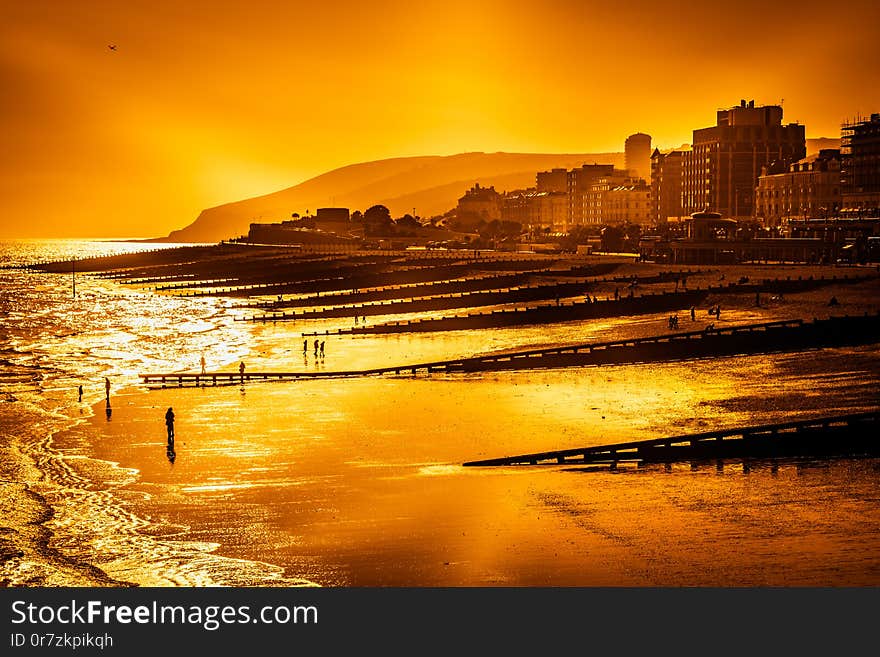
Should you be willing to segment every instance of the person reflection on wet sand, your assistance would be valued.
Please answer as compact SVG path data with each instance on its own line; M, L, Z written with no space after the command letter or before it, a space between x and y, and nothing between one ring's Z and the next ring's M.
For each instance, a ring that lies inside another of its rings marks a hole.
M108 399L106 402L105 412L106 414L106 419L108 422L111 420L112 412L112 408Z

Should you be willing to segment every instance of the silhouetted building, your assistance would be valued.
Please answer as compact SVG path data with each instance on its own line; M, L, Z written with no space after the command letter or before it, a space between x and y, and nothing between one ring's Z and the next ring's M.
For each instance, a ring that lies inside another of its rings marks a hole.
M650 220L650 189L644 179L631 177L627 171L613 170L610 174L597 178L591 185L589 191L586 195L585 224L601 225L630 223L647 224Z
M568 171L563 168L555 168L549 171L544 171L536 173L536 188L537 192L556 192L567 193L568 177Z
M693 150L684 153L682 163L682 208L685 214L709 209L736 218L749 218L753 215L755 190L762 167L777 161L783 166L804 158L806 154L805 128L798 124L782 125L782 107L773 105L755 107L754 102L742 100L739 106L717 111L717 126L695 130L693 134Z
M651 173L651 136L643 133L636 133L629 136L625 141L625 168L629 171L631 176L648 180Z
M652 204L651 223L658 224L664 224L671 218L678 219L683 216L681 196L682 192L682 163L684 151L674 151L664 154L656 149L651 158L651 198Z
M501 220L502 197L493 187L481 187L478 182L458 200L457 211L459 217L478 217L487 221Z
M537 224L539 220L538 205L534 198L538 192L533 188L522 190L516 190L504 193L502 197L502 202L501 219L505 221L511 221L520 223L525 227Z
M567 173L568 223L569 229L574 226L588 224L588 206L593 183L604 176L612 176L615 167L611 164L586 164L581 167L572 170Z
M825 232L827 221L811 233L808 229L801 230L796 237L789 238L748 236L739 234L737 221L724 218L718 213L709 212L692 213L682 224L685 234L671 239L659 236L645 236L639 240L639 256L644 260L680 264L726 264L744 262L801 262L810 263L833 262L848 253L856 253L856 245L841 239L843 233L832 229ZM868 244L868 238L861 243Z
M607 190L604 196L602 219L601 223L606 225L627 224L649 225L651 221L651 192L650 188L644 179L639 178Z
M841 208L842 197L841 180L841 152L834 149L823 149L818 154L803 159L786 167L772 164L764 167L757 186L755 216L766 226L780 226L794 220L825 218L835 216Z
M512 221L520 223L526 230L535 231L567 232L568 202L567 194L563 192L554 192L538 191L534 188L525 190L518 190L504 194L502 202L502 219L506 221Z
M843 205L847 209L866 211L868 215L876 216L880 207L880 113L873 113L870 119L846 123L842 127L841 144L844 187L843 192Z

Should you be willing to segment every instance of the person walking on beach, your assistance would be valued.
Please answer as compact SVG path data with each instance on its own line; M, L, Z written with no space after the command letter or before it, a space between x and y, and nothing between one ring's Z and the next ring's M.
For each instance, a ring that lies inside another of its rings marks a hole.
M325 343L326 342L322 341L320 343L320 356L323 357L324 355Z
M243 375L245 371L245 365L243 361L241 361L239 367L239 371L243 382Z
M695 315L695 306L692 305L690 308L690 312L691 320L694 321L696 320Z
M319 351L319 340L315 338L314 343L314 355L317 356Z
M110 391L111 385L108 377L105 377L105 388L106 400L109 405L110 399Z
M82 385L79 385L78 390L78 400L81 404L82 400L83 393L83 389Z
M165 415L165 420L167 431L168 443L171 444L174 442L174 422L175 416L172 407L169 407Z
M206 372L206 360L204 354L202 354L201 357L200 361L201 369L201 374L205 374Z
M308 341L306 340L304 340L303 345L303 352L304 354L307 352L308 346Z

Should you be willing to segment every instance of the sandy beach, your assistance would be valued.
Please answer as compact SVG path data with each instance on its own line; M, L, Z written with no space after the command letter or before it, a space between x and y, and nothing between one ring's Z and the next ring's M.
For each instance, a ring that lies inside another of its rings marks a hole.
M118 396L108 423L98 407L88 430L91 439L78 446L72 436L59 439L59 446L138 470L137 480L116 489L118 475L112 467L103 478L131 513L150 521L143 531L158 543L172 542L191 554L208 548L225 557L280 566L285 570L251 568L250 584L393 585L711 585L862 584L880 581L878 566L880 517L875 505L877 461L759 464L746 471L741 463L583 471L559 469L464 470L459 463L472 458L662 435L672 427L680 432L821 413L830 405L853 412L872 407L876 382L855 383L852 372L878 372L877 354L863 348L803 357L782 355L770 360L742 358L658 366L650 371L637 367L595 368L580 372L516 373L433 380L394 379L266 384L210 389L170 389ZM162 416L171 405L177 417L176 462L167 461ZM116 579L144 569L123 559L100 564ZM761 558L743 564L742 554L762 554ZM172 559L151 566L170 569Z
M157 364L173 333L160 333L156 345L119 347L146 350L150 358L133 361L115 378L110 414L97 394L64 412L85 422L62 422L59 434L4 445L3 508L10 510L2 551L5 582L25 585L440 586L519 585L695 585L704 586L880 584L880 517L876 508L877 460L687 463L667 467L462 469L468 460L876 409L880 361L875 345L637 365L451 375L375 377L148 390L138 384L137 372ZM667 333L666 314L486 330L414 335L328 337L325 358L302 353L302 331L338 328L340 320L254 324L231 321L242 309L223 317L206 304L205 319L176 325L190 331L169 371L197 371L199 354L207 352L210 368L233 370L242 358L250 371L355 369L536 347ZM793 295L710 294L692 319L682 312L682 329L878 311L877 277L860 283L835 283ZM689 288L742 279L874 274L872 268L751 265L713 268L688 277ZM40 420L9 401L4 425L28 435L39 435ZM177 416L174 463L168 460L163 416L170 406ZM619 275L649 275L665 267L624 262ZM230 325L220 342L211 322ZM143 335L162 325L147 315ZM597 286L596 295L613 295L615 285ZM186 302L169 299L183 319ZM670 282L650 286L651 291L675 288ZM707 315L713 305L722 305L721 317Z

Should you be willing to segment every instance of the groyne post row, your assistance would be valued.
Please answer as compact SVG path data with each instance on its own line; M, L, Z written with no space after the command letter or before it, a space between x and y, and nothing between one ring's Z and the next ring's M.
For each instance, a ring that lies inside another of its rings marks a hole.
M804 291L827 285L859 282L871 277L833 277L829 279L786 279L766 280L759 284L745 284L731 283L725 286L711 286L705 289L698 288L677 292L661 292L629 297L622 296L619 300L599 300L595 302L573 302L557 305L546 305L471 313L465 316L455 316L408 320L324 331L322 335L330 335L420 332L493 328L539 323L554 323L584 319L644 314L685 309L697 305L711 294L737 294L763 292L790 293ZM302 332L303 337L322 334L317 332Z
M615 464L628 461L649 463L731 458L760 458L810 456L875 455L880 453L880 441L877 437L880 411L861 413L743 427L645 440L549 451L465 462L465 467L586 464L604 463Z
M698 331L683 332L620 340L595 342L412 364L405 364L366 369L314 372L211 372L204 374L192 372L151 373L140 375L145 384L210 385L243 383L252 381L337 378L392 374L396 375L439 372L450 373L585 366L671 360L741 353L762 353L770 351L786 351L826 346L876 343L880 338L880 313L874 315L833 317L805 322L801 319L783 320Z
M239 321L278 321L359 315L395 314L465 307L472 307L541 300L582 295L586 291L603 284L614 283L648 283L691 274L682 272L663 272L646 280L620 277L533 284L507 285L492 289L462 290L456 293L395 296L386 304L384 299L371 303L333 305L333 299L339 300L340 294L329 297L308 297L309 301L322 299L324 305L333 307L316 310L286 313L270 313L243 318ZM266 308L277 308L285 304L275 302L262 305ZM411 291L400 286L399 291ZM443 284L432 282L431 287ZM432 291L429 287L423 291Z
M409 320L326 331L322 334L353 335L386 333L423 332L503 327L541 323L550 323L615 316L646 314L664 311L679 310L699 303L708 295L708 291L688 291L684 292L667 292L634 296L629 298L623 297L618 300L601 300L594 302L578 302L556 305L552 304L522 308L504 309L445 317ZM303 337L321 334L316 332L302 332Z

